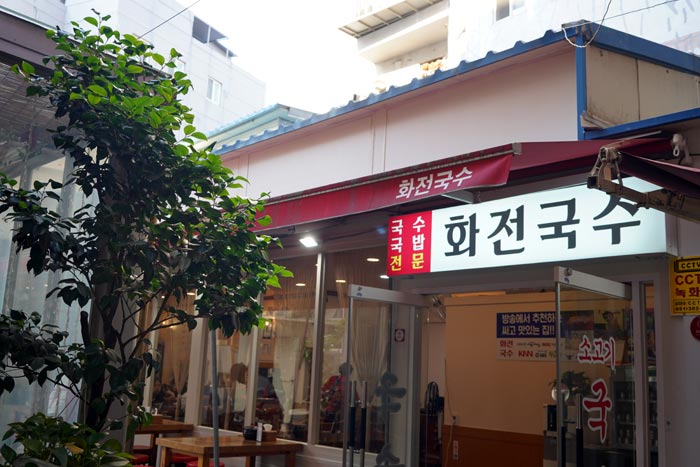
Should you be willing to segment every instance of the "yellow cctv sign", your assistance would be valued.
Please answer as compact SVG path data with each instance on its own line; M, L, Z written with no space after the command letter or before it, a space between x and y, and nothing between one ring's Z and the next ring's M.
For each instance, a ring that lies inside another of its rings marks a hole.
M671 314L674 315L700 314L700 257L682 257L671 260L670 267L670 286Z

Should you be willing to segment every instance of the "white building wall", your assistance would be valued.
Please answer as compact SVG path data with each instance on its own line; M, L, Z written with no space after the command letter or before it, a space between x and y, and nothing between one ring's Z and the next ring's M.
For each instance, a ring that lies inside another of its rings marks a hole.
M248 154L246 160L239 159L239 174L245 173L251 184L247 186L246 194L256 196L263 192L269 193L273 196L280 196L297 191L361 177L371 173L372 159L373 120L370 116L305 136L285 144L281 147ZM235 167L224 159L224 166Z
M524 0L524 8L517 10L513 15L495 22L494 1L450 0L450 21L448 37L448 60L451 68L462 60L470 61L483 57L488 51L501 51L512 47L516 41L530 41L540 37L548 30L560 30L563 24L579 20L600 21L605 15L604 25L656 42L665 43L685 51L700 54L700 44L677 43L676 39L700 31L700 0L688 0L662 3L645 0L612 1L606 17L605 12L609 0Z
M248 115L264 107L265 101L265 84L242 69L230 58L225 57L222 51L210 44L205 44L192 37L192 23L195 16L188 10L176 16L163 25L158 25L182 10L184 6L172 0L159 0L148 2L142 2L134 0L99 0L85 3L79 0L68 1L68 15L73 19L79 20L90 13L93 8L104 14L109 12L119 19L113 25L122 32L129 32L143 38L153 44L159 53L169 56L170 49L174 48L183 55L179 63L182 71L186 72L193 85L193 90L183 98L183 103L192 108L195 114L195 124L200 131L207 132ZM221 100L218 104L207 99L207 84L209 76L222 84Z
M415 97L387 107L379 105L366 109L351 120L327 121L328 128L320 131L311 126L307 134L303 129L284 136L285 144L276 147L274 138L263 145L253 145L250 150L242 149L236 152L236 162L225 160L226 166L235 167L251 181L247 193L252 196L269 191L273 197L449 157L514 142L572 140L577 139L574 61L573 53L565 49L534 64L521 61L520 66L480 71L479 76L441 90L427 87Z
M577 139L575 87L575 79L572 53L563 53L532 64L522 64L518 67L505 69L466 81L445 91L409 101L404 105L392 108L388 116L388 128L386 142L386 170L390 170L457 155L513 142L573 140ZM426 109L430 109L430 118L426 123ZM431 133L424 133L427 124L431 129Z
M41 24L54 29L57 25L64 29L65 23L65 5L59 0L0 0L0 9L9 12L9 13Z
M698 465L697 451L693 448L700 418L700 406L697 402L697 396L700 392L700 372L693 370L698 368L698 356L700 352L700 342L692 337L690 330L690 324L694 316L671 316L669 309L669 295L663 292L659 300L662 312L656 314L660 321L662 342L657 341L657 347L662 349L662 361L658 367L663 376L663 392L659 394L659 398L663 398L664 417L658 428L665 431L665 454L666 466L691 466ZM700 223L678 220L678 236L679 256L700 256L700 248L697 241L700 236ZM663 282L669 284L669 269L665 267L663 274Z
M187 73L193 84L193 90L183 98L183 103L192 108L195 114L195 124L200 131L207 132L248 115L265 107L265 84L238 66L234 59L228 58L218 49L211 44L204 44L192 37L192 26L194 15L188 10L160 25L185 7L174 0L139 1L135 0L66 0L65 6L60 0L0 0L0 6L13 14L21 15L50 27L60 26L65 29L71 20L80 22L85 16L94 16L93 9L104 15L111 15L109 25L123 33L135 34L154 45L157 52L169 57L170 48L174 48L184 56L180 62L181 70ZM217 104L207 99L207 81L210 76L222 84L221 101Z

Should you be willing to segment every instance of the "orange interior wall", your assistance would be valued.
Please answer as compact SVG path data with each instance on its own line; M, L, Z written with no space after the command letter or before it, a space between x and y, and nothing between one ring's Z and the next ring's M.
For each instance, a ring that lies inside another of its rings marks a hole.
M548 292L540 294L523 294L495 297L447 298L447 325L445 329L446 387L445 423L449 424L455 414L457 426L518 433L541 435L545 427L544 405L553 403L549 384L555 377L555 362L502 360L497 358L496 312L531 311L554 311L555 304L553 294Z

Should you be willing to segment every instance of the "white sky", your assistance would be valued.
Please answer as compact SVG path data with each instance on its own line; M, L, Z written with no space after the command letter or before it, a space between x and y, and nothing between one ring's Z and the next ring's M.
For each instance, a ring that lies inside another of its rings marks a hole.
M352 16L346 13L355 2L343 0L201 0L191 9L195 14L228 37L227 45L238 57L234 59L237 64L267 84L266 105L279 103L319 113L346 104L363 84L367 88L372 82L372 67L367 62L357 57L357 41L337 28ZM177 0L186 7L196 0Z

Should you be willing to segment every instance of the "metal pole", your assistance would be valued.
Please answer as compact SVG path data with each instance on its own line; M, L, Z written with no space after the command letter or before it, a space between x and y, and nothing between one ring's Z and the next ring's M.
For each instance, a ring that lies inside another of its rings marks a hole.
M562 342L561 327L561 322L562 318L560 301L561 299L561 283L557 280L555 285L556 315L556 347L557 351L556 362L556 387L557 395L556 399L557 407L557 423L559 428L558 433L559 439L557 445L557 456L560 467L565 467L566 463L566 434L567 430L566 423L567 414L564 412L566 408L564 404L561 383L561 346Z
M356 404L354 395L356 391L356 383L354 380L351 384L350 397L349 413L348 428L348 465L353 467L354 463L353 458L355 447L355 431L356 409Z
M352 457L348 465L348 447L349 433L348 426L350 418L350 403L354 398L351 394L351 383L350 385L351 369L352 342L353 336L352 329L354 300L352 296L349 297L348 317L346 327L345 362L347 366L347 370L348 374L343 379L344 402L343 409L343 438L342 461L342 467L352 466Z
M584 450L583 431L582 422L583 418L582 395L577 393L576 432L576 467L584 467Z
M214 466L219 466L219 431L218 414L219 416L218 406L219 402L218 397L218 380L217 359L216 336L216 330L212 329L210 333L211 347L212 380L212 409L213 447L213 458Z
M360 402L361 412L360 430L359 449L359 467L364 467L365 463L366 430L367 424L367 417L368 385L368 381L363 381L362 398Z

